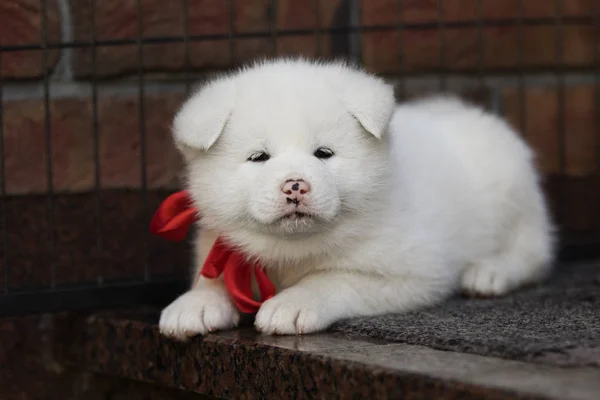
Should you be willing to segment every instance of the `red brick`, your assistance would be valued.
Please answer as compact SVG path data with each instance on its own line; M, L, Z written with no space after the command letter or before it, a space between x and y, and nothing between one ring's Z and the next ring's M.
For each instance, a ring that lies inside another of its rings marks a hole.
M95 3L93 31L97 40L136 39L138 32L138 17L137 2L132 0L109 0ZM182 36L184 32L182 1L163 2L142 0L141 5L141 37L174 36ZM96 50L96 72L99 76L135 72L138 68L138 47L134 45L98 46ZM226 3L216 0L205 0L203 1L190 1L189 26L190 34L202 34L204 29L211 29L216 33L226 33L223 22L226 18ZM156 44L144 46L142 67L146 69L182 69L185 61L183 42L178 43ZM92 34L90 2L72 2L73 31L75 40L89 41ZM89 76L92 72L92 48L87 47L74 50L74 71L77 76Z
M236 33L268 32L270 28L269 0L234 1L234 19L230 22L228 2L219 0L188 0L189 35L227 35L232 24ZM235 58L228 39L211 39L189 42L190 66L194 68L223 68L257 57L272 54L271 38L235 39ZM136 39L138 28L136 0L107 0L96 3L95 18L95 37L100 40ZM141 4L142 20L142 36L146 38L165 36L183 38L184 30L182 1L163 2L158 0L143 0ZM136 72L138 68L138 56L136 44L115 46L98 46L96 72L101 77ZM183 41L173 43L143 45L143 70L176 71L186 67L185 48ZM277 1L276 29L315 29L314 3L306 4L290 0ZM89 41L91 32L89 2L73 2L72 9L75 40ZM75 49L74 66L75 75L86 78L91 74L92 52L90 47ZM301 50L316 52L317 47L316 40L309 49L305 37L298 37L299 44L288 38L277 40L277 47L282 55ZM320 1L319 12L322 26L327 27L334 23L335 14L342 0ZM329 45L325 41L324 52L329 52Z
M37 0L0 1L0 46L31 45L40 45L42 41L43 28L41 2ZM1 55L0 74L4 79L34 78L44 75L43 51L35 50L11 51L3 51ZM60 17L56 0L47 0L46 5L46 35L48 43L57 43L60 38ZM58 50L49 50L47 57L47 70L51 70L57 62L59 55Z
M100 122L100 137L102 185L108 187L139 187L141 183L141 128L139 116L140 105L136 97L124 98L120 96L103 97L97 114ZM183 95L168 95L148 96L144 102L145 123L143 127L146 137L147 183L149 187L173 187L178 169L178 156L172 144L170 125L173 116L183 99Z
M551 68L561 63L556 53L558 33L553 23L547 25L525 26L521 32L519 26L494 27L485 25L482 32L482 43L479 42L479 32L477 27L446 27L441 36L438 28L403 29L400 34L397 30L364 33L362 38L363 60L367 69L384 73L395 73L399 71L422 72L444 69L454 71L479 69L481 59L483 69L498 69L519 67L534 68ZM595 61L595 52L600 36L600 29L592 25L565 23L562 31L563 41L562 62L567 66L591 66ZM363 24L370 25L398 23L398 9L396 0L363 1ZM438 19L437 1L405 1L402 17L405 23L434 22ZM465 6L465 0L446 1L445 22L477 20L476 8ZM483 18L513 18L516 14L515 1L486 0ZM525 13L526 17L552 16L554 11L549 2L528 3ZM580 16L593 11L593 2L580 0L568 3L565 14ZM523 39L523 59L520 65L518 42ZM441 61L440 54L442 46L444 54Z
M338 13L343 5L342 0L334 0L306 1L304 2L289 0L278 2L277 17L277 29L282 30L307 29L314 30L318 28L324 29L345 26L348 21L340 21L336 20L336 13ZM290 36L278 38L277 44L278 54L300 54L310 56L327 56L332 54L332 41L340 39L338 35L324 34L319 38L315 35L299 36Z
M557 87L531 88L525 89L524 104L520 103L518 90L514 89L506 90L503 97L503 102L506 115L516 128L521 126L521 111L523 104L525 108L525 128L524 136L537 152L539 165L542 172L549 175L562 175L560 162L561 128L560 118L564 118L565 133L565 160L566 164L564 174L570 177L583 177L590 176L600 171L600 162L597 151L599 145L595 98L595 88L591 85L583 85L564 88L564 110L560 109L559 93Z
M60 192L85 191L95 187L95 179L92 110L90 99L54 99L50 105L51 152L52 158L53 189ZM6 188L9 194L37 193L47 191L46 161L45 114L42 100L24 100L4 103L4 124ZM137 96L100 96L97 113L98 118L101 182L102 188L139 188L141 184L141 172L139 106ZM179 157L172 144L169 123L183 98L181 94L165 94L158 96L148 96L144 101L147 154L147 183L150 188L170 188L176 185L179 166Z
M318 48L317 39L313 36L303 36L301 37L283 37L277 40L277 53L282 56L289 55L293 56L294 55L301 54L308 57L314 57L318 56Z
M383 25L396 24L400 21L407 24L439 22L441 16L445 22L456 22L475 21L481 16L483 20L516 19L520 14L520 4L522 3L522 15L524 19L541 18L554 18L558 12L555 1L504 0L445 0L441 2L444 11L440 12L440 0L402 0L399 5L398 0L361 0L362 23L368 25ZM595 15L598 6L596 0L568 0L563 2L562 16L577 17ZM477 9L481 1L481 10Z
M520 34L518 29L507 27L488 27L484 28L480 45L477 28L446 28L441 39L438 29L417 29L398 32L368 32L363 35L363 60L366 67L371 70L384 73L394 73L399 71L414 72L423 72L443 69L453 71L478 69L481 58L483 69L497 69L521 67L532 68L551 68L561 63L556 53L557 37L555 26L527 26L523 31L523 59L521 64L518 45ZM598 40L598 29L590 26L580 25L565 25L563 32L564 42L562 62L565 66L592 66L595 59L594 51ZM443 64L440 59L440 49L444 43ZM401 51L403 57L401 62L400 55Z

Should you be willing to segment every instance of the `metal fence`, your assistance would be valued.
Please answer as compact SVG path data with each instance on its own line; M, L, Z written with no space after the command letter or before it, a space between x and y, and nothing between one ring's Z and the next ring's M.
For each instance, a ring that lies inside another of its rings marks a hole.
M348 58L397 82L399 100L428 91L458 91L500 113L510 112L513 121L546 159L545 189L562 233L564 255L596 255L600 246L600 51L600 2L571 0L545 2L542 9L552 3L552 13L535 9L542 3L537 0L504 1L490 0L457 1L365 0L314 0L304 3L311 15L301 10L303 24L283 24L280 17L294 2L282 0L242 1L180 0L161 5L149 22L144 19L155 2L139 0L23 0L0 6L8 25L18 5L37 22L25 28L40 38L26 43L0 29L0 277L0 315L88 308L162 304L184 288L190 259L188 244L166 244L148 234L148 222L159 201L178 186L175 179L157 184L152 175L168 170L176 175L174 163L153 165L160 151L172 153L167 141L170 113L196 81L215 70L232 67L253 57L298 54L329 58ZM552 93L551 116L555 136L551 146L531 133L545 120L533 117L548 93ZM255 29L246 29L235 21L256 11L268 23ZM161 34L162 14L177 13L176 33ZM119 37L98 24L110 25L114 21L125 21L129 30ZM546 41L552 41L552 56L540 51L539 61L530 56ZM500 4L515 4L512 15L493 14ZM223 15L221 24L203 21L203 14L216 16L216 7ZM495 52L508 53L514 62L503 64L502 56L491 61ZM461 56L461 44L468 42L469 56ZM581 41L584 34L591 35L592 47ZM429 11L426 17L419 14L420 7ZM128 160L120 170L117 159ZM294 10L286 18L295 22ZM435 59L420 56L433 52ZM124 129L116 121L126 121Z

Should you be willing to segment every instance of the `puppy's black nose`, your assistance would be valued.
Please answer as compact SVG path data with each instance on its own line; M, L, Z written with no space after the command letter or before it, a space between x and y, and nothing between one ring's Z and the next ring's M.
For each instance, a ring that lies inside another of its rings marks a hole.
M281 190L282 194L291 195L293 192L295 196L302 196L310 192L310 185L305 181L301 179L287 179L281 186Z
M301 179L287 179L281 186L281 192L283 196L285 196L287 204L293 204L297 206L302 202L311 190L309 183Z

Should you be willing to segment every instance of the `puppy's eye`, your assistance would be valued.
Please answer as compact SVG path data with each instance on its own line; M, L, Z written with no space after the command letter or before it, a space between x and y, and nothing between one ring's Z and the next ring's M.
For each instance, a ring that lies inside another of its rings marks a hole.
M314 156L320 159L326 159L331 158L334 154L334 153L331 149L323 147L319 147L314 153Z
M270 155L269 154L265 152L260 151L252 154L248 157L247 161L254 162L265 162L270 159Z

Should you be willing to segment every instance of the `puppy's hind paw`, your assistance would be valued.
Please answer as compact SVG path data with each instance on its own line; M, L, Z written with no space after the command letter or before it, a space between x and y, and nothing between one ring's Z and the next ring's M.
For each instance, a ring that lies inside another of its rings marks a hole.
M505 295L515 287L514 278L506 268L502 268L495 263L491 262L483 262L476 265L471 266L464 274L462 278L462 290L466 295L476 297L492 297Z

